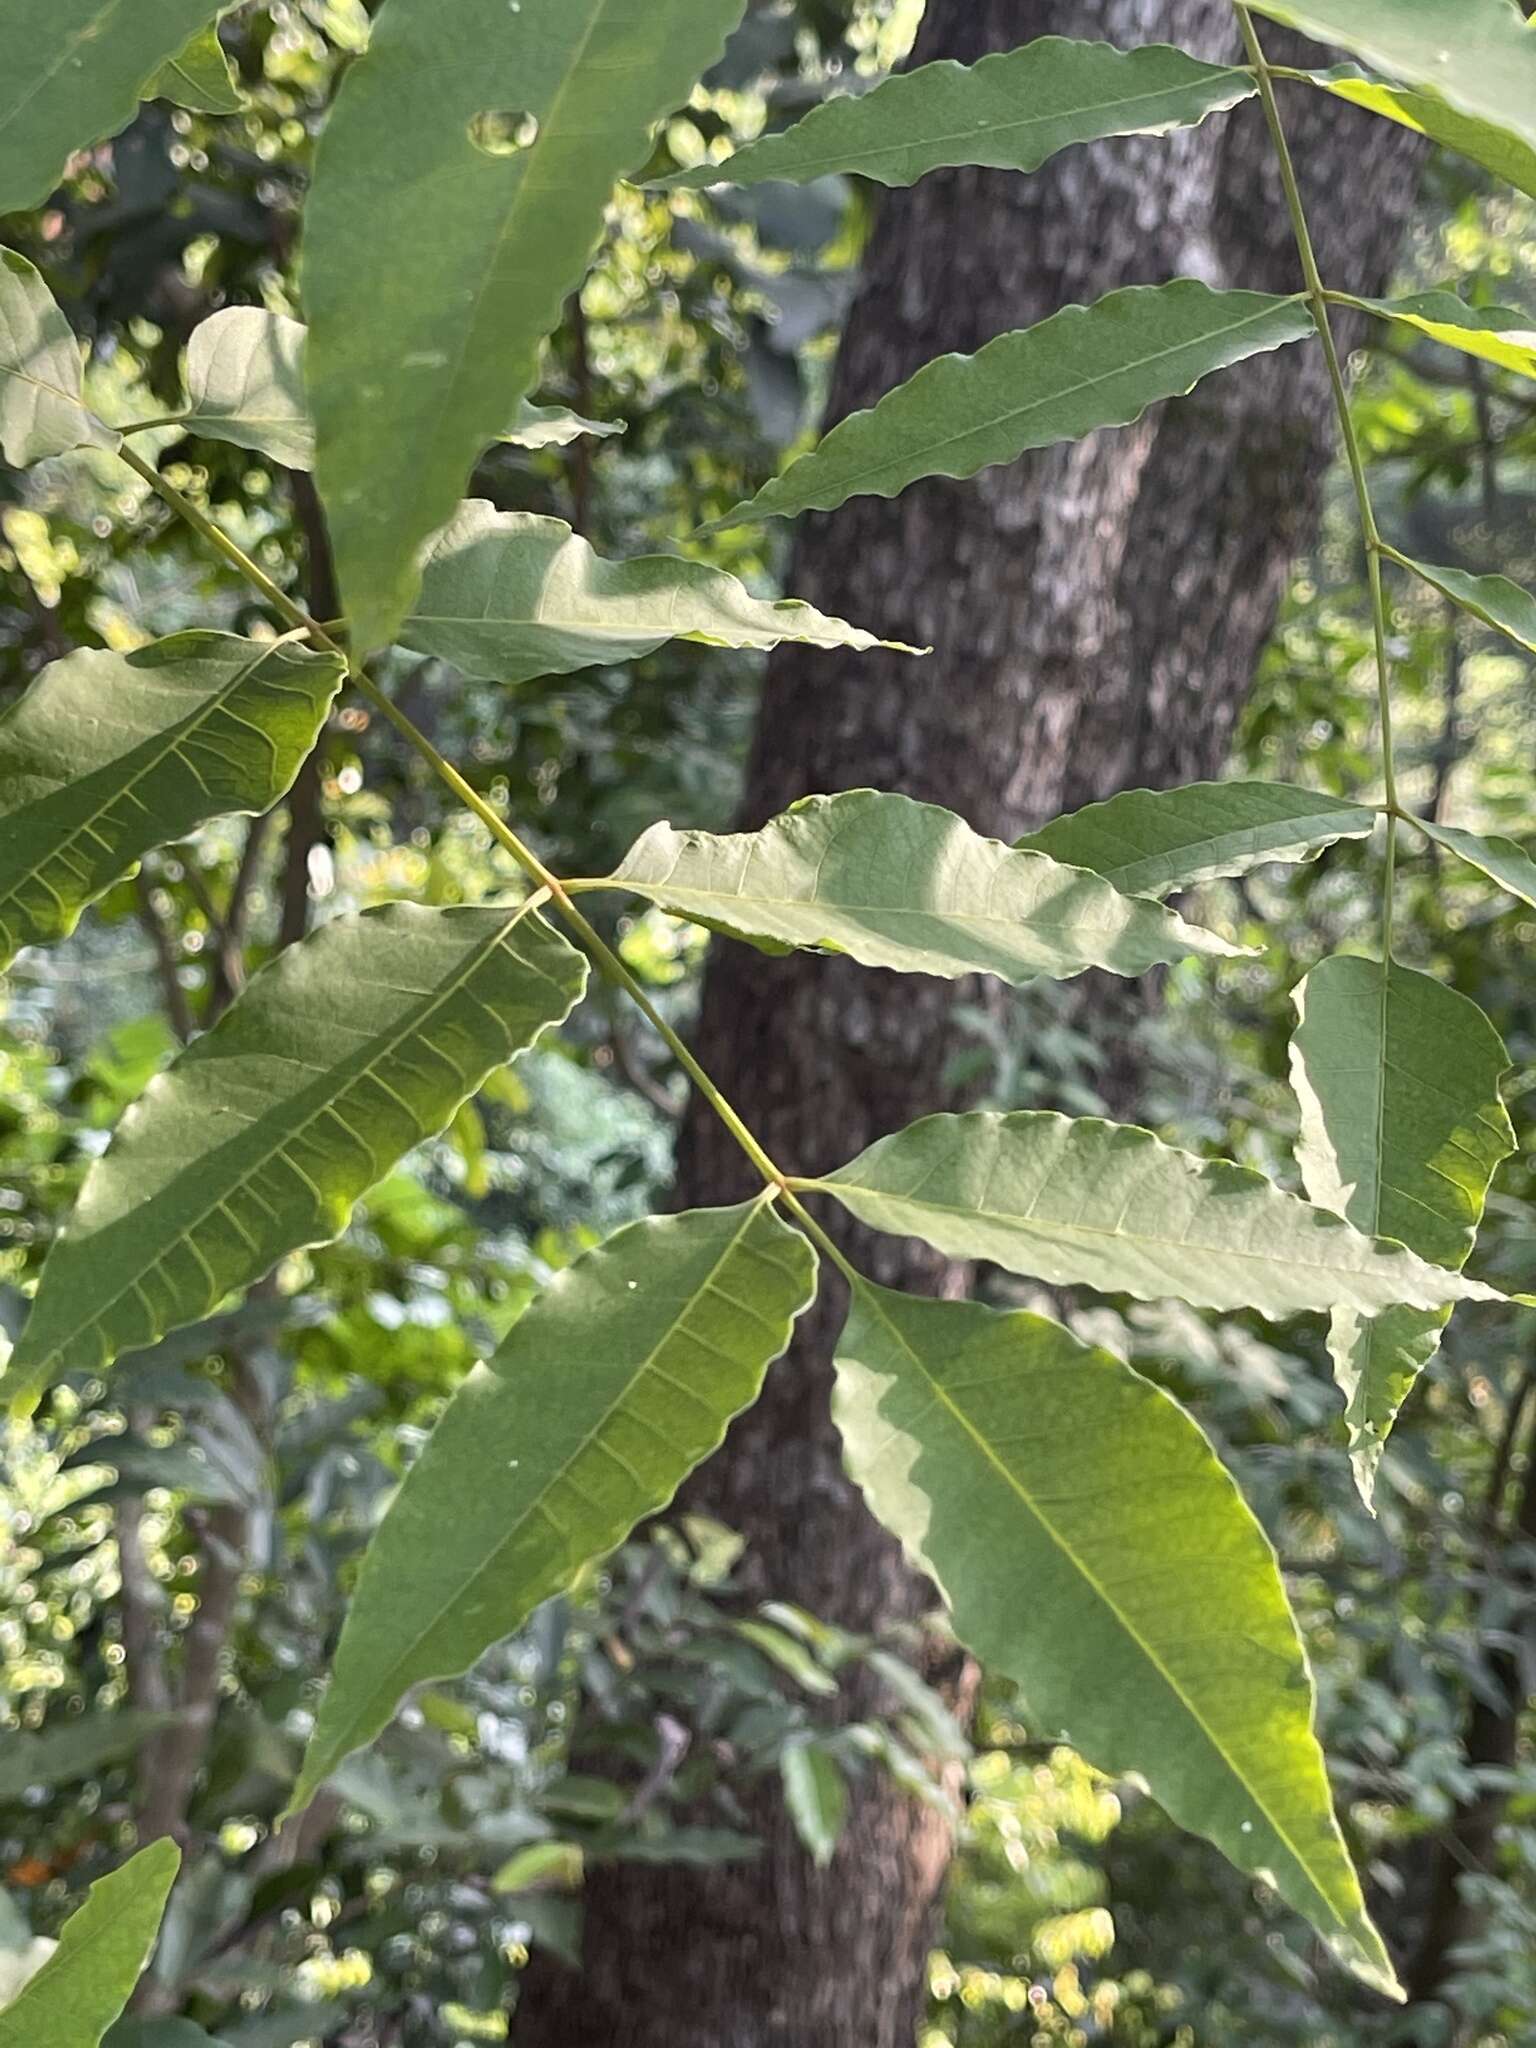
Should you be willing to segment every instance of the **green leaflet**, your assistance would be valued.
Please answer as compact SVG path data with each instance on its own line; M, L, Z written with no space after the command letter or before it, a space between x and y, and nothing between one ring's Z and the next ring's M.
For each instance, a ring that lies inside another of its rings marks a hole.
M1476 308L1466 305L1453 291L1441 289L1397 299L1374 299L1334 292L1331 298L1378 316L1413 328L1440 343L1530 378L1536 378L1536 329L1528 316L1500 307Z
M767 649L786 641L862 650L893 645L792 599L778 602L756 598L729 573L678 556L653 555L617 562L602 559L560 519L497 510L485 500L469 500L431 544L423 562L420 596L398 633L404 645L450 662L468 676L515 682L634 659L678 637L709 645Z
M671 913L771 950L797 948L847 954L866 965L954 978L981 971L1018 984L1040 976L1067 979L1093 965L1128 976L1191 954L1231 956L1241 950L1150 902L1121 895L1095 875L980 837L953 813L896 795L865 790L805 799L756 833L721 836L658 824L645 833L606 884L651 900Z
M20 1800L30 1788L68 1784L84 1779L105 1767L131 1759L145 1740L165 1724L165 1715L123 1710L92 1713L48 1727L39 1732L7 1731L0 1753L0 1803Z
M846 1822L848 1803L847 1785L835 1756L813 1738L800 1738L788 1744L780 1753L780 1770L786 1809L799 1838L818 1869L829 1866Z
M318 433L317 475L327 508L355 646L361 654L389 641L414 600L419 546L454 510L473 462L536 380L539 346L584 275L615 180L646 158L653 124L684 101L743 13L743 0L580 0L460 0L446 35L440 0L391 0L376 21L368 51L348 73L320 144L304 237L304 291L312 330L311 395Z
M14 251L0 248L0 453L14 469L80 447L116 448L119 436L95 418L84 404L80 345L36 268Z
M949 1257L985 1260L1052 1285L1080 1284L1149 1301L1174 1295L1197 1306L1228 1311L1253 1309L1275 1320L1303 1310L1352 1307L1368 1313L1403 1304L1431 1309L1461 1298L1498 1298L1492 1291L1428 1262L1398 1244L1367 1238L1335 1214L1288 1194L1249 1168L1180 1152L1140 1128L1043 1112L934 1114L876 1143L848 1165L814 1183L873 1229L922 1239Z
M84 1903L64 1926L57 1950L0 2015L0 2048L95 2048L127 2002L151 1952L180 1862L180 1851L168 1836L141 1851L122 1867L92 1886Z
M1536 864L1516 842L1502 835L1479 835L1463 829L1419 820L1421 827L1432 839L1493 880L1501 889L1527 904L1536 907Z
M504 442L532 450L564 447L585 436L603 439L621 436L625 430L623 423L593 421L563 407L538 405L522 398L515 409L513 425L497 437Z
M1472 1249L1489 1185L1500 1162L1514 1149L1514 1133L1499 1095L1510 1060L1496 1032L1476 1005L1423 973L1362 958L1341 956L1322 961L1295 991L1299 1022L1291 1044L1292 1082L1302 1111L1298 1162L1309 1198L1344 1215L1362 1231L1399 1240L1437 1265L1460 1269ZM1417 1375L1437 1347L1449 1311L1397 1307L1374 1319L1341 1307L1331 1316L1330 1351L1346 1401L1352 1463L1362 1496L1369 1506L1384 1442Z
M299 322L257 308L240 307L221 310L199 324L188 342L185 370L188 405L184 424L192 432L268 455L291 468L307 471L313 461L313 433L303 389L305 329Z
M1536 597L1502 575L1474 575L1452 568L1424 564L1403 556L1402 563L1466 611L1505 635L1531 654L1536 654Z
M104 2048L226 2048L226 2044L209 2035L202 2028L183 2018L153 2019L126 2018L117 2022L106 2036Z
M144 91L144 98L161 98L190 111L223 116L242 111L247 102L231 63L220 42L216 25L212 23L198 32L180 52L163 66Z
M309 471L314 463L314 431L305 388L307 331L301 322L257 308L241 307L222 310L200 323L188 344L185 371L188 406L178 421L190 432L265 453L291 469ZM535 406L524 399L515 409L513 425L494 438L531 449L564 446L586 434L604 438L623 432L621 426L590 421L561 407Z
M895 496L916 480L934 475L961 479L1032 449L1134 421L1155 401L1187 393L1204 377L1228 365L1301 339L1315 330L1302 298L1213 289L1188 277L1162 286L1134 286L1113 292L1090 306L1069 306L1030 328L1002 335L973 356L947 355L930 363L868 410L855 413L832 429L820 445L707 531L771 516L832 509L856 495Z
M1211 879L1239 875L1269 861L1308 861L1342 838L1364 838L1374 830L1376 815L1372 809L1284 783L1232 781L1198 783L1168 790L1130 790L1055 819L1016 844L1096 873L1125 893L1160 897Z
M85 649L49 665L0 722L0 967L23 946L67 937L84 908L130 870L147 850L184 836L215 816L264 811L285 793L311 749L342 680L342 665L331 656L209 632L188 632L129 654Z
M653 1218L630 1225L560 1274L514 1326L488 1368L478 1368L455 1395L393 1504L366 1558L292 1806L301 1808L348 1753L378 1735L411 1685L458 1673L671 1498L686 1474L720 1444L730 1419L757 1398L768 1365L786 1348L795 1319L815 1296L816 1257L809 1243L760 1199L738 1207Z
M1164 43L1123 51L1108 43L1044 36L1019 49L987 55L970 67L946 59L894 76L865 94L827 100L789 128L738 149L726 162L705 164L658 182L669 188L696 189L718 184L749 185L772 179L803 183L831 174L860 174L888 187L908 186L937 168L972 165L1031 171L1066 146L1108 136L1166 133L1232 107L1257 92L1252 74L1240 67L1207 65Z
M1211 1839L1241 1870L1264 1874L1360 1976L1399 1996L1333 1815L1323 1757L1314 1733L1311 1678L1269 1543L1199 1428L1178 1404L1118 1360L1039 1316L905 1296L860 1282L837 1353L834 1407L850 1471L873 1511L945 1593L961 1641L1022 1686L1032 1727L1061 1736L1106 1772L1139 1774L1176 1822Z
M187 1048L123 1117L108 1152L88 1170L73 1216L55 1241L3 1387L14 1411L30 1412L45 1388L65 1370L101 1370L119 1353L202 1317L295 1249L332 1240L344 1227L355 1201L411 1147L442 1128L485 1078L568 1014L585 989L586 962L532 910L423 907L399 902L338 919L278 956L256 976L217 1026Z
M148 80L228 3L223 0L49 0L0 0L0 47L6 54L0 79L0 215L39 206L50 196L73 152L113 134L132 120Z
M1536 197L1536 148L1497 126L1468 117L1430 95L1384 84L1347 65L1311 74L1314 82L1341 98L1423 134L1440 145L1477 162L1516 188Z
M1343 48L1401 84L1422 90L1425 94L1527 146L1536 146L1536 44L1512 0L1252 0L1253 11L1290 25L1323 42Z

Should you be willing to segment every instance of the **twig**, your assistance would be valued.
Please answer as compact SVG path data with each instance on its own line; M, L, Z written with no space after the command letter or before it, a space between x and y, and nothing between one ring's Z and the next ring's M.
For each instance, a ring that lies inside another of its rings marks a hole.
M193 1038L196 1026L186 991L181 984L176 951L166 924L155 903L153 890L141 867L135 879L135 887L138 921L151 942L167 1017L174 1035L183 1046Z

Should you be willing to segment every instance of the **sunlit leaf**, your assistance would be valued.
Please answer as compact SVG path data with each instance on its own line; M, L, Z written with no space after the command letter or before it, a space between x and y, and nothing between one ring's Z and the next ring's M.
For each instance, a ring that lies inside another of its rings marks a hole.
M893 76L866 94L827 99L789 128L742 147L723 163L707 163L660 181L667 187L695 189L725 183L741 186L774 179L802 183L832 174L860 174L892 188L912 184L932 169L971 165L1031 171L1065 146L1108 136L1166 133L1232 107L1257 91L1252 73L1240 67L1207 65L1164 43L1122 51L1108 43L1044 36L1019 49L987 55L970 67L946 60Z
M1290 1195L1251 1169L1175 1150L1141 1128L1041 1112L932 1115L876 1143L852 1162L817 1183L867 1225L892 1234L921 1238L949 1257L982 1259L1053 1285L1081 1284L1150 1301L1174 1295L1197 1306L1230 1311L1252 1308L1274 1319L1307 1310L1353 1307L1367 1313L1406 1304L1428 1309L1463 1298L1495 1298L1491 1292L1386 1240L1373 1241L1333 1213Z
M1312 318L1303 300L1243 291L1217 291L1187 277L1162 286L1135 286L1116 291L1089 306L1068 306L1034 327L1002 335L973 356L948 355L930 363L868 410L857 412L834 427L820 445L715 525L832 508L857 495L894 496L922 477L964 478L1033 449L1135 421L1155 401L1187 393L1205 376L1258 353L1274 350L1314 332Z
M336 920L284 952L258 974L213 1030L195 1041L124 1116L109 1150L88 1171L73 1215L50 1252L32 1310L0 1388L23 1413L64 1370L99 1370L120 1353L209 1314L229 1293L254 1281L291 1250L329 1241L344 1228L355 1201L411 1147L443 1128L482 1081L567 1015L585 989L586 963L535 912L490 908L432 909L399 902Z
M14 469L81 447L116 448L119 436L95 418L83 402L81 347L37 270L15 251L0 248L0 452Z
M623 423L594 421L563 407L538 405L523 398L514 410L513 424L498 436L501 441L527 449L563 448L584 437L606 439L621 436L625 430Z
M398 634L403 644L452 663L467 675L514 682L634 659L676 638L718 646L767 649L786 641L863 650L891 644L796 601L757 599L734 576L671 554L605 561L561 520L517 512L500 512L483 500L470 500L431 545L424 561L420 596Z
M73 930L83 909L125 874L144 853L222 814L262 812L284 794L313 745L343 676L336 657L206 632L180 634L127 655L84 649L49 665L0 722L0 966L26 945L56 941Z
M97 2048L107 2029L122 2011L150 1955L180 1862L180 1850L168 1836L157 1841L91 1887L86 1900L65 1925L57 1949L12 2002L0 2011L0 2048Z
M6 54L0 77L0 215L38 207L50 196L73 152L116 133L133 119L148 82L229 0L51 0L0 0L0 47Z
M306 217L303 288L312 331L310 391L318 432L317 466L355 642L362 653L389 641L415 598L420 545L453 514L472 464L537 380L539 346L585 273L615 181L646 159L653 124L684 102L742 14L745 0L578 0L460 0L446 34L440 0L391 0L375 21L368 51L349 71L321 142Z
M687 1473L721 1442L731 1417L756 1399L767 1369L815 1292L816 1260L809 1243L759 1200L731 1209L699 1211L632 1224L560 1274L517 1322L489 1366L478 1368L456 1394L415 1464L367 1554L293 1805L302 1806L348 1753L377 1736L411 1685L459 1672L670 1499Z
M1363 298L1350 294L1334 293L1336 299L1387 320L1412 328L1436 341L1529 378L1536 378L1536 320L1502 307L1469 307L1450 290L1434 290L1396 299Z
M1493 124L1467 116L1433 96L1377 80L1349 65L1311 74L1315 82L1338 97L1382 115L1487 168L1504 181L1536 197L1536 146Z
M825 1868L831 1861L847 1818L848 1788L837 1759L814 1738L800 1737L787 1744L780 1753L779 1764L786 1809L799 1839L818 1868Z
M145 90L143 97L163 99L190 111L214 115L239 114L247 104L239 82L219 37L216 25L212 24L199 31L177 55L162 66Z
M1423 820L1422 828L1432 839L1487 876L1503 891L1536 909L1536 864L1520 845L1506 836L1495 834L1477 834L1464 829Z
M1254 11L1298 29L1317 40L1343 48L1403 85L1413 88L1536 149L1536 44L1513 0L1252 0Z
M1302 1112L1298 1159L1309 1198L1344 1215L1361 1231L1398 1240L1435 1264L1459 1270L1471 1251L1493 1173L1515 1144L1498 1085L1510 1062L1497 1033L1476 1005L1423 973L1398 965L1343 955L1322 961L1295 991L1300 1021L1291 1043L1292 1080ZM1438 1346L1449 1311L1397 1307L1373 1319L1346 1307L1333 1311L1329 1347L1346 1401L1352 1460L1362 1495L1369 1504L1385 1440L1418 1373Z
M955 978L981 971L1018 984L1040 976L1066 979L1093 965L1131 976L1190 954L1229 956L1240 950L1149 901L1120 895L1098 876L983 838L950 811L868 790L805 799L758 832L722 836L657 824L641 838L611 879L611 885L644 897L671 913L772 950L795 948L847 954L866 965Z
M960 1637L990 1669L1018 1682L1031 1731L1059 1735L1106 1772L1138 1774L1176 1822L1211 1839L1240 1869L1262 1874L1352 1968L1381 1989L1395 1990L1390 1962L1368 1915L1333 1814L1306 1663L1269 1543L1196 1424L1176 1403L1121 1362L1040 1316L905 1296L860 1282L837 1354L835 1411L849 1469L873 1511L945 1593Z
M1016 844L1096 873L1125 893L1160 897L1204 881L1242 874L1269 861L1308 861L1339 840L1369 836L1377 817L1370 808L1283 783L1233 781L1197 783L1169 790L1131 790L1053 820Z
M262 453L294 469L307 470L313 461L313 430L308 415L303 383L304 328L300 323L258 308L240 307L221 310L199 324L188 343L185 374L188 402L185 424L193 432Z

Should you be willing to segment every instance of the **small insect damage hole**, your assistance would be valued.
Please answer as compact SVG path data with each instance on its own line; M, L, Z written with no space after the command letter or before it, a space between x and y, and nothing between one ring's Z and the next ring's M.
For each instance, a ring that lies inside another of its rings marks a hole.
M495 157L512 157L531 149L541 131L538 117L526 110L485 109L475 114L468 124L468 138L482 152Z

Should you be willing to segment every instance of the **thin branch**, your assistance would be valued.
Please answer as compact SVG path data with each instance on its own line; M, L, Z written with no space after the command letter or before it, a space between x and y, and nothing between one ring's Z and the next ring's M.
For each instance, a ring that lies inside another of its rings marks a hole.
M179 978L179 964L174 943L166 923L155 903L153 889L141 867L135 878L137 917L151 944L167 1018L178 1041L185 1046L194 1036L196 1025L186 991Z

